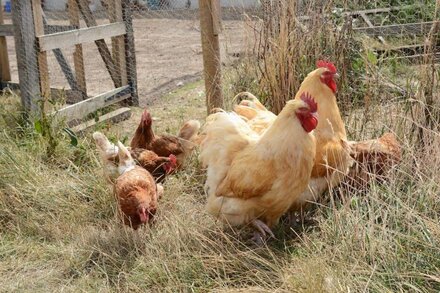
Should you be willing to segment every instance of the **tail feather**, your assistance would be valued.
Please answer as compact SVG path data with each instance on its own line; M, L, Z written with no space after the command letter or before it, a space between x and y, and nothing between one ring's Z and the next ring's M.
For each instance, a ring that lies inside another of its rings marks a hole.
M102 133L97 131L93 133L93 137L98 148L106 157L108 160L108 156L112 156L112 155L116 156L118 153L118 147L109 141L107 137Z
M178 134L178 137L180 140L184 149L184 154L180 156L182 158L178 159L183 162L188 155L190 154L197 144L198 140L197 141L200 127L200 122L196 120L189 120L183 125Z
M120 175L117 167L117 163L118 153L119 150L117 146L110 142L106 136L100 132L96 132L92 134L100 154L104 169L104 176L111 182Z
M200 122L197 120L189 120L183 125L179 132L178 137L189 141L195 136L196 136L200 128Z
M119 140L118 143L118 149L119 163L118 170L120 175L134 168L136 164L129 151Z
M249 106L243 105L239 104L241 105L234 105L234 112L235 112L239 115L244 117L248 120L250 120L257 116L258 112L257 112L258 110Z
M253 103L252 107L253 106L259 110L266 111L268 111L266 107L262 104L256 96L249 92L241 92L235 96L233 100L235 101L240 100L240 105L242 100L248 100L252 102Z

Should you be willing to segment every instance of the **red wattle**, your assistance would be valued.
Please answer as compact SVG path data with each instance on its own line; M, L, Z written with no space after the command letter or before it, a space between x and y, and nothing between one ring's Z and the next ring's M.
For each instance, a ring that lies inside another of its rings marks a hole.
M141 223L144 223L148 221L148 212L144 212L146 213L141 213L139 214Z
M326 84L330 87L329 88L334 92L332 93L336 93L337 89L337 85L335 81L333 79L331 80Z
M310 132L316 128L318 124L318 119L316 117L312 116L307 118L306 118L302 121L302 125L304 129L306 132Z

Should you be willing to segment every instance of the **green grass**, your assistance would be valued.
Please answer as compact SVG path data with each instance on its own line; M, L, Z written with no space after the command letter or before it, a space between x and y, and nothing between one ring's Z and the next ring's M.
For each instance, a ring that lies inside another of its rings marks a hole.
M267 247L256 249L248 244L248 229L233 230L222 227L203 211L205 197L203 191L204 173L198 166L196 153L184 171L169 178L165 184L166 193L161 202L156 226L134 231L122 225L118 219L112 189L104 180L99 159L89 135L79 139L78 146L72 146L68 137L60 131L54 133L58 143L54 155L48 159L46 154L47 140L20 119L17 96L3 96L0 101L0 260L0 292L20 291L121 292L238 292L267 292L275 290L282 292L434 292L440 291L440 180L437 168L440 162L437 131L432 136L432 145L423 149L416 146L409 135L408 126L413 122L395 123L402 114L401 104L388 104L387 115L378 113L370 119L346 116L352 138L366 138L376 136L389 127L398 134L404 148L404 160L392 173L388 184L373 185L367 193L350 193L344 187L329 196L312 214L317 223L294 231L283 224L276 228L277 239L269 242ZM159 130L175 133L183 121L192 118L203 119L205 113L203 83L199 82L170 93L158 103L149 107ZM130 136L138 122L141 109L133 108L133 118L104 130L116 138ZM363 135L360 126L374 130ZM380 111L380 106L371 106L370 112Z

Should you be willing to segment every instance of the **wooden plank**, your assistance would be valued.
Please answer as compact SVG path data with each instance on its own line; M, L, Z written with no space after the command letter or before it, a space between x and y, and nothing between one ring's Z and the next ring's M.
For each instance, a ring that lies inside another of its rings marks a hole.
M104 39L96 40L95 43L108 71L113 82L116 88L120 83L120 79L117 70L110 52ZM88 27L92 27L97 26L97 22L94 18L89 6L88 0L77 0L78 2L79 9Z
M96 96L82 101L72 105L67 106L53 113L60 117L64 117L68 119L68 121L76 119L80 119L89 114L99 109L113 104L121 101L129 97L129 86L124 86L112 90L102 94Z
M124 36L118 36L112 38L112 48L113 58L116 67L120 76L121 85L128 85L127 74L126 62L125 53L125 45ZM122 5L121 0L108 0L108 10L109 14L110 22L123 22L122 11Z
M12 9L12 18L14 26L14 36L17 59L18 72L20 84L20 88L22 104L26 111L32 111L37 112L41 109L35 101L39 99L40 90L40 86L37 56L38 52L35 43L35 28L33 24L33 17L31 1L11 1Z
M139 105L137 82L136 60L135 45L133 28L132 15L132 11L130 7L130 0L122 0L122 11L123 21L126 26L126 34L124 38L125 44L126 68L128 85L130 86L131 97L129 101L129 105L135 106Z
M53 52L57 61L58 62L63 73L65 77L68 82L71 89L76 93L80 91L80 90L77 84L76 79L70 66L61 50L62 49L54 49ZM44 13L43 11L43 23L45 27L46 30L48 22ZM67 96L67 103L69 103L73 102L71 99L72 96ZM78 101L77 96L77 95L74 96L74 101ZM86 92L81 94L86 95Z
M430 22L411 23L403 24L397 24L380 26L368 27L353 28L354 31L362 32L363 33L374 36L383 35L399 35L404 34L423 35L429 32L434 22L430 21Z
M70 89L51 87L51 97L55 97L55 98L64 96L69 100L77 100L74 102L78 102L82 100L81 93ZM8 88L12 90L12 91L19 90L20 90L20 84L15 82L2 82L1 84L3 88Z
M349 11L341 13L342 16L354 16L364 14L371 14L384 13L401 10L415 8L422 6L418 4L411 4L413 5L395 6L383 8L368 9L364 10L353 11ZM303 15L298 17L299 20L308 20L312 19L312 17L307 15ZM325 14L322 16L327 17L331 17L331 15L329 14Z
M46 35L37 35L38 40L39 44L39 49L41 52L56 49L66 48L71 47L77 44L81 44L95 41L116 36L120 36L125 34L125 26L123 22L114 23L101 25L95 27L83 28L70 31L62 32Z
M364 22L368 25L367 26L371 28L371 27L375 27L374 26L370 20L365 13L359 13L359 15L363 18Z
M47 59L47 52L39 52L37 55L38 61L38 65L40 85L40 91L41 97L46 98L50 97L50 87L48 66ZM37 36L44 33L43 13L41 5L41 0L32 0L32 5L33 17L35 29L35 35ZM47 105L44 105L45 109Z
M10 69L8 51L7 46L7 42L5 36L0 36L0 81L2 82L9 81L11 80L11 76ZM1 8L0 11L0 25L4 24L3 16L3 12Z
M375 26L373 24L365 13L360 13L359 15L363 18L364 22L371 28ZM378 36L378 38L382 44L386 44L386 43L385 39L381 36Z
M419 7L421 6L417 4L414 4L412 5L396 6L380 8L370 9L355 11L350 12L346 12L345 15L353 15L368 14L372 14L383 13L388 12L401 10Z
M108 113L104 115L100 116L98 120L91 120L84 123L76 126L71 129L76 133L79 134L83 132L87 129L99 123L101 123L107 121L113 123L117 123L121 121L129 119L131 115L131 109L129 108L124 107Z
M427 57L431 57L433 58L435 63L437 64L440 63L440 53L436 53L434 54L419 54L406 56L388 57L387 57L383 59L384 61L391 60L407 60L409 61L418 64L419 66L421 61L422 63Z
M7 36L14 36L14 29L13 24L3 24L3 21L0 25L0 36L4 37Z
M12 90L12 91L19 90L20 90L20 83L12 82L2 82L2 88L8 88Z
M50 34L62 32L73 30L77 29L78 27L71 25L50 25L45 23L45 34Z
M210 113L213 108L223 108L224 103L223 100L221 86L221 65L219 41L219 37L215 34L212 15L211 13L212 9L212 1L199 0L200 21L202 45L205 85L206 98L207 112Z
M87 89L85 76L85 72L82 43L75 45L75 50L73 54L76 80L79 90L84 93L83 99L87 99ZM69 20L71 25L75 27L75 29L79 29L80 25L79 8L76 0L69 0L68 4Z

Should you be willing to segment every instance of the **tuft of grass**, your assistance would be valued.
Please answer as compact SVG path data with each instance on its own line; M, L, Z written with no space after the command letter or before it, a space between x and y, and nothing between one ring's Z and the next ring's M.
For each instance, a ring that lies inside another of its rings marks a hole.
M367 192L355 192L343 186L332 192L312 213L316 223L296 230L281 224L276 230L277 239L269 242L267 247L256 248L247 243L249 229L232 230L221 225L204 212L205 195L203 191L204 173L199 167L196 153L184 171L170 177L165 184L165 195L160 201L160 207L155 225L134 231L122 225L117 216L116 203L111 189L102 176L102 167L89 136L79 139L77 148L71 145L68 137L59 136L57 149L52 160L45 159L46 141L30 124L22 123L17 115L16 97L4 97L2 101L0 124L2 131L0 135L0 273L2 281L0 291L90 291L207 292L266 292L270 291L289 292L393 292L400 291L433 292L440 290L439 274L440 270L440 178L436 168L440 162L439 131L426 132L432 142L422 147L415 147L417 138L409 133L414 123L399 100L383 105L373 104L368 112L377 112L372 119L362 119L362 113L355 111L345 119L353 139L373 138L385 131L395 131L404 147L403 162L392 171L388 183L373 184ZM200 82L191 87L168 94L167 103L150 106L159 133L168 130L175 134L183 121L195 117L203 117L205 111ZM133 118L107 130L117 137L131 134L137 124L141 109L134 109ZM83 147L83 161L75 161L75 149ZM165 119L180 113L182 104L189 109L179 119Z

